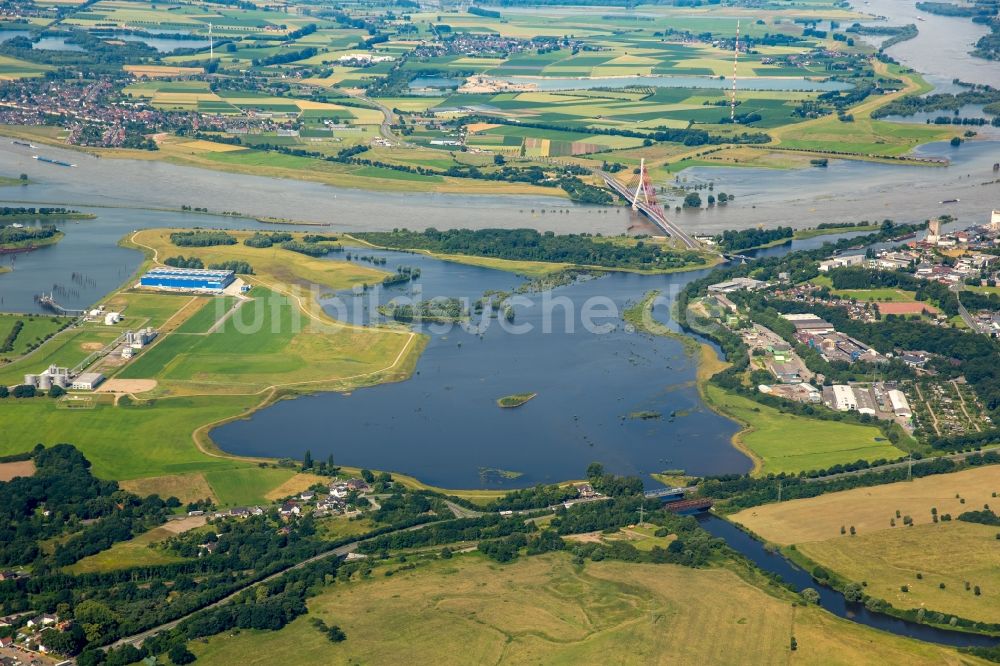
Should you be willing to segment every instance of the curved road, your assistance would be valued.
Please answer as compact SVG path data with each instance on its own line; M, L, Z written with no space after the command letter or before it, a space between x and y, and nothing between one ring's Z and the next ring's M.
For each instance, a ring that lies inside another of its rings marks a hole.
M376 100L370 99L360 92L354 93L345 91L346 94L355 99L372 105L378 109L383 115L383 119L380 125L380 133L383 139L394 145L405 146L410 145L393 132L392 127L395 121L395 113L388 107Z

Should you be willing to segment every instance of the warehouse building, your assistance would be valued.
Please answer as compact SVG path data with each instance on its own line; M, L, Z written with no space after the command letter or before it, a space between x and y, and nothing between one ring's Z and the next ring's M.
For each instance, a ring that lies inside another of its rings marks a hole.
M853 389L847 385L835 385L832 387L833 401L833 408L839 411L856 411L858 408L858 402Z
M101 373L89 372L87 373L83 373L74 379L70 388L77 390L94 390L104 381L105 377Z
M141 277L139 285L144 287L168 290L207 292L221 292L235 280L234 272L229 270L172 268L166 267L153 269Z
M893 411L897 416L907 418L912 418L912 412L907 399L901 391L895 389L888 391L888 395Z

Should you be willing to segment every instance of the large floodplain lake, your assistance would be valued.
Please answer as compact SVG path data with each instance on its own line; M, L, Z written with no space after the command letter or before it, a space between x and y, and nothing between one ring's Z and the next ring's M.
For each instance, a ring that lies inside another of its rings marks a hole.
M729 444L738 425L703 406L695 384L696 361L677 340L630 331L621 317L623 310L653 288L669 296L692 278L692 274L647 276L615 273L520 297L514 322L472 317L483 330L428 330L431 339L417 366L415 375L407 381L357 390L349 395L327 393L280 402L248 418L217 428L211 435L223 450L236 454L301 457L308 449L317 460L333 454L336 463L407 472L431 484L446 487L523 486L581 477L589 463L599 460L616 472L644 475L678 467L696 475L748 471L751 462ZM509 273L439 261L420 255L378 251L389 271L400 265L420 267L420 280L380 296L382 303L417 286L423 299L442 296L475 300L489 289L509 290L522 281ZM497 398L518 393L537 393L535 398L515 409L498 408ZM328 302L326 311L362 321L374 310L343 312ZM669 319L668 306L656 307L657 318ZM363 308L367 297L358 304L345 294L345 305Z

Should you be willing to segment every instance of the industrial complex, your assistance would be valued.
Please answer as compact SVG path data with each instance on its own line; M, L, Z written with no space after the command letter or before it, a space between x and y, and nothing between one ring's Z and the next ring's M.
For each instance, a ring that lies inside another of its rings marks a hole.
M235 273L230 270L196 269L161 267L157 267L148 272L140 278L139 287L176 291L187 291L219 293L235 281Z
M58 386L64 389L83 390L95 390L105 379L102 373L88 372L75 375L67 368L52 365L40 374L25 374L23 384L43 390L50 390L54 386Z

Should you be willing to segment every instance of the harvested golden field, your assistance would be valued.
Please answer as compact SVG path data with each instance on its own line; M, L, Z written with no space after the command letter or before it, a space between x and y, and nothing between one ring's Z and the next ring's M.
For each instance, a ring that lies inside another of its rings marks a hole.
M832 616L815 607L800 608L761 592L725 569L690 569L669 565L645 565L605 561L576 567L567 554L550 554L499 566L475 554L437 561L388 577L378 574L368 579L334 586L309 602L310 613L277 632L242 631L237 635L220 635L191 645L202 664L272 664L279 654L283 663L366 664L430 663L581 664L775 664L779 663L870 664L941 664L980 663L950 650L877 632ZM314 616L344 629L346 641L333 644L309 622ZM789 650L791 635L796 636L798 651Z
M932 523L931 509L935 507L940 515L948 513L954 517L965 511L982 509L984 504L1000 505L993 493L1000 493L1000 466L994 465L948 474L929 476L912 481L826 494L818 497L756 507L736 513L729 519L741 524L767 540L784 545L829 539L839 536L841 528L853 526L861 536L874 531L892 529L891 521L895 520L898 528L902 527L902 517L910 516L915 525Z
M797 549L809 558L850 581L867 581L866 593L887 600L898 608L922 608L986 622L1000 622L1000 543L996 537L1000 528L957 521L952 521L907 528L899 527L854 537L849 536L797 545ZM975 595L975 586L979 586L981 594ZM904 584L909 591L901 591Z
M153 494L158 494L161 498L176 497L183 503L188 503L207 498L217 502L218 499L202 473L197 472L193 473L125 480L118 483L122 488L143 497Z

